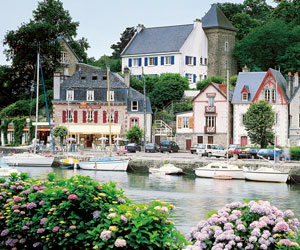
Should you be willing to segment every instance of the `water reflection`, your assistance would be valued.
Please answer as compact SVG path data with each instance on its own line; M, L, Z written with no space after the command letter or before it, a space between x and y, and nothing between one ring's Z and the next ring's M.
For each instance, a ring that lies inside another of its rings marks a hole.
M54 172L59 176L65 178L69 178L74 175L79 174L84 176L88 175L95 180L101 183L110 181L117 182L117 187L123 189L128 197L138 203L147 203L156 200L166 201L175 205L174 215L177 228L185 234L202 219L206 219L206 213L219 209L229 202L238 201L245 199L259 199L268 200L281 210L292 209L297 217L300 218L300 207L297 205L300 204L300 185L291 185L275 183L270 183L248 182L241 180L219 180L199 178L195 178L192 176L174 176L150 175L143 173L135 173L100 171L72 170L64 170L56 168L42 168L17 168L23 172L28 172L30 177L37 178L45 178L49 172Z

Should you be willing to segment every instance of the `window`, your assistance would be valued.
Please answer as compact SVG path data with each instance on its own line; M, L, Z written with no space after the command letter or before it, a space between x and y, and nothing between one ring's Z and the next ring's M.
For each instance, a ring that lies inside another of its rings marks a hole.
M96 76L92 76L92 80L94 80L94 81L98 79L98 77Z
M200 144L204 143L203 142L203 136L197 136L197 142Z
M247 101L248 99L248 93L242 93L242 101Z
M279 116L277 112L275 115L275 122L276 126L278 122L278 118Z
M110 91L110 101L114 101L114 91ZM109 101L109 96L107 91L107 101Z
M69 101L73 101L74 99L74 90L67 90L66 93L66 100Z
M94 120L94 112L92 111L87 111L87 121L89 122L93 122Z
M87 90L87 99L86 97L87 101L94 101L94 90Z
M204 75L204 79L206 80L207 79L207 75Z
M114 112L112 111L111 110L110 115L111 116L107 115L107 121L109 124L109 116L111 120L110 120L112 124L114 121ZM109 114L109 112L106 113Z
M140 125L138 123L138 118L131 118L131 127L136 126Z
M138 67L139 65L139 58L133 58L133 67Z
M204 59L204 64L207 65L208 63L207 58Z
M200 61L200 65L204 64L203 63L203 58L201 56Z
M226 40L225 45L225 52L228 52L228 42Z
M265 99L266 101L270 101L270 90L268 89L266 90L265 91Z
M186 73L186 77L191 84L193 81L193 74Z
M171 65L171 56L165 56L165 65Z
M86 80L86 76L81 76L81 80Z
M74 119L73 112L74 111L69 110L67 112L67 121L69 122L73 122L73 117Z
M202 81L202 75L199 75L199 81Z
M131 106L131 111L138 111L138 101L132 101Z
M189 128L189 117L182 117L182 128Z
M272 92L272 101L275 102L276 102L276 89L273 89Z
M213 144L214 143L213 138L213 136L208 136L208 142L209 144Z
M207 116L206 119L206 126L209 127L215 127L215 118L217 117L213 116Z
M107 76L102 76L102 80L105 81L107 80Z
M149 57L149 66L154 66L155 64L155 57Z
M246 117L244 113L242 116L242 124L245 125L245 117Z
M187 58L186 61L187 65L193 65L193 58L194 57L190 56L185 57Z
M215 97L213 96L208 96L208 106L214 106Z
M68 53L66 51L62 51L61 56L61 63L64 64L69 64L69 60Z

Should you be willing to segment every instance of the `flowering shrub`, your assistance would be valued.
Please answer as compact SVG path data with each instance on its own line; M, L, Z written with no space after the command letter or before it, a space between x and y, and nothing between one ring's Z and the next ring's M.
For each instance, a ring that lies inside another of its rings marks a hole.
M214 250L231 249L300 249L298 242L297 233L299 226L299 222L294 216L293 212L290 210L283 212L274 207L267 201L252 201L244 203L236 202L227 205L223 208L216 212L211 213L209 218L205 221L200 221L197 226L187 235L187 239L194 244L189 246L185 250L208 249Z
M134 204L124 195L122 190L117 189L115 183L101 184L94 181L89 177L75 176L67 180L59 180L52 174L48 175L48 180L42 180L28 179L27 175L22 174L21 176L12 175L8 182L0 178L0 249L22 250L29 249L136 249L180 249L185 242L184 237L176 230L173 222L169 218L174 206L160 201L155 201L150 204Z

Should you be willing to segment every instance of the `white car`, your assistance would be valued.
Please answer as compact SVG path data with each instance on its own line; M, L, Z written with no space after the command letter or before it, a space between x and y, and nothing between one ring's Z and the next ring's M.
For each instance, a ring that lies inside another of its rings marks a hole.
M198 155L212 157L210 156L221 157L226 157L227 155L227 150L225 150L222 146L215 144L198 144L196 152Z

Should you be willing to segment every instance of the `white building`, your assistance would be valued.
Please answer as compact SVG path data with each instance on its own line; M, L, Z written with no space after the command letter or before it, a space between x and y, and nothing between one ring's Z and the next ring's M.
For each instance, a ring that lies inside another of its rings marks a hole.
M282 146L288 145L288 119L289 113L288 102L289 98L287 95L287 82L280 72L270 68L267 72L243 72L239 73L232 100L233 108L233 144L241 144L241 146L250 145L252 144L245 129L244 122L244 116L251 104L260 100L267 100L272 106L273 111L276 113L276 127L273 127L275 133L276 128L276 136L277 137L276 144ZM277 85L277 91L275 90Z
M230 68L230 74L235 74L235 62L232 55L236 30L224 15L220 9L214 4L202 20L196 19L193 24L171 26L146 28L142 25L138 25L136 33L122 53L122 73L125 67L129 67L133 76L140 78L143 74L148 75L159 75L165 73L178 73L183 76L187 77L190 83L190 88L196 88L196 82L206 79L208 74L224 76L225 68L225 62Z

